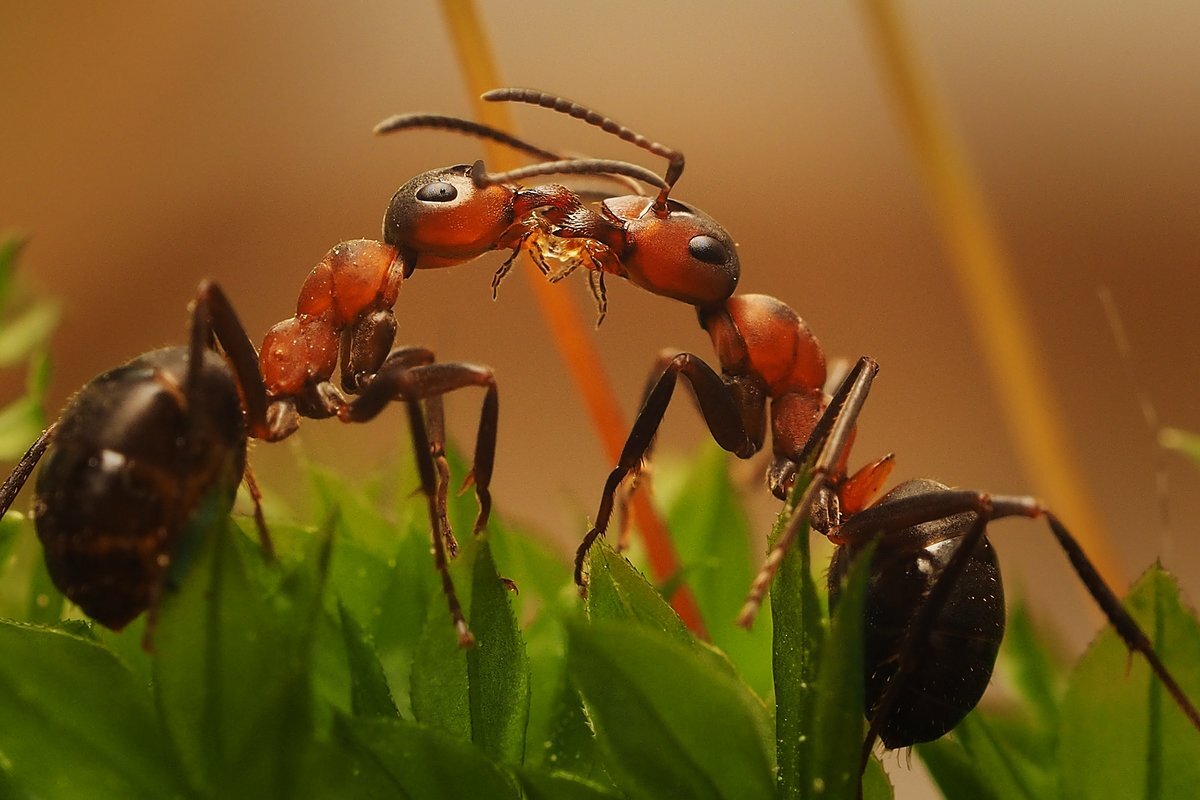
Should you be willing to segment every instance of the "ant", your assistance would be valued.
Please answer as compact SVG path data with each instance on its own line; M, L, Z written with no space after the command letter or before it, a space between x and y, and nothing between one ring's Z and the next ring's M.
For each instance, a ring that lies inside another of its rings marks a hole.
M852 443L854 427L879 366L865 356L853 368L827 406L794 466L807 465L808 482L797 500L790 519L755 580L737 621L748 628L787 549L808 523L837 546L827 575L831 608L837 604L842 583L854 559L871 543L876 543L865 601L864 649L865 713L869 723L860 763L864 767L877 738L890 750L937 739L954 727L979 702L989 682L1005 626L1005 604L999 566L985 530L990 522L1007 517L1043 518L1080 580L1129 650L1140 653L1194 727L1200 730L1200 714L1161 660L1150 641L1055 514L1034 497L997 495L948 487L930 479L906 480L873 503L843 505L846 455Z
M1033 498L998 496L952 489L930 480L909 480L871 504L893 468L890 454L847 476L846 465L857 417L878 367L868 359L860 360L832 401L825 396L826 366L822 348L802 319L783 302L765 295L733 295L741 271L731 237L712 217L668 198L685 165L683 155L570 100L533 90L501 89L484 94L484 100L527 102L574 116L669 160L666 175L657 185L661 191L653 200L640 196L604 198L598 210L577 208L545 227L551 237L582 239L584 264L596 274L602 298L604 273L619 275L654 293L696 305L698 320L713 341L721 374L690 352L660 357L617 465L606 481L596 519L576 553L575 580L583 589L586 554L609 524L618 487L641 469L681 374L687 378L710 432L721 448L747 459L763 448L769 415L774 458L766 474L771 493L786 500L799 467L817 454L812 474L790 522L754 583L738 622L749 627L784 553L806 519L838 546L828 578L833 603L852 557L873 539L882 541L874 559L866 633L866 705L869 727L863 750L863 766L878 737L889 749L935 739L954 727L979 700L988 683L1003 632L1005 612L998 565L985 533L988 521L1009 516L1044 517L1083 583L1131 651L1141 652L1193 725L1200 730L1200 715L1158 657L1150 643L1059 520ZM488 176L477 162L473 175L475 186L561 171L565 162L550 158L545 163ZM956 649L930 649L934 635L971 639ZM929 708L928 696L945 698L939 709Z
M467 363L438 363L430 350L413 346L392 350L397 326L393 308L403 281L417 269L453 266L497 248L538 255L549 244L543 229L583 205L577 195L562 186L523 187L506 181L476 185L482 162L430 170L413 178L395 192L383 221L383 240L346 241L332 248L302 283L294 316L270 328L257 353L226 297L216 284L203 282L193 308L190 345L154 351L95 378L74 396L58 421L41 434L0 488L0 516L6 512L42 457L54 445L35 488L34 515L52 578L61 590L95 620L117 631L148 609L147 646L176 548L192 520L211 504L227 513L243 475L252 496L263 550L272 553L253 476L245 464L248 438L277 442L297 431L301 417L367 422L395 399L406 401L423 491L428 498L435 560L461 647L474 643L446 567L457 546L446 515L447 468L441 395L471 385L485 389L472 469L463 486L474 485L479 504L474 533L487 527L498 418L498 390L491 368ZM543 157L552 155L485 126L461 123L512 146ZM642 175L648 171L616 161L589 164L589 172ZM340 370L341 389L332 384L333 371ZM227 361L214 353L219 342Z

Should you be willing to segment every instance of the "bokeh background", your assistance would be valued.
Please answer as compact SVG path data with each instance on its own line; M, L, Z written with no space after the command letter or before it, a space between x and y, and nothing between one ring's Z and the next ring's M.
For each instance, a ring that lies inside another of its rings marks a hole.
M478 158L476 141L428 131L375 139L372 125L392 113L421 110L470 115L469 102L439 7L434 2L239 3L222 1L199 4L0 4L0 224L31 235L23 270L37 289L62 299L66 314L53 342L55 407L93 374L152 347L182 340L188 302L200 277L215 277L234 300L253 338L292 312L299 283L328 247L344 239L375 235L393 189L419 171ZM1020 470L860 9L841 3L558 3L480 4L504 83L556 90L685 151L689 165L676 194L720 219L740 243L744 290L775 294L802 313L834 358L872 354L884 367L859 432L860 457L896 450L899 477L922 475L1001 492L1039 493L1037 478ZM903 5L904 17L967 148L1009 253L1087 486L1130 576L1161 554L1195 595L1200 591L1200 470L1156 449L1097 298L1097 287L1109 286L1131 335L1133 369L1167 424L1200 431L1200 342L1195 313L1200 287L1200 7L1191 1L969 4L932 0ZM522 278L510 278L494 304L487 288L500 257L413 277L399 298L400 342L429 344L445 359L490 363L501 380L502 422L495 486L498 506L567 546L582 533L609 467ZM610 280L610 314L597 336L612 381L631 419L649 367L664 346L711 353L692 310ZM1009 580L1081 648L1095 619L1059 552L1038 527L1010 521L994 531ZM363 473L408 445L402 415L354 430L331 423L305 425L299 447L314 460ZM548 147L653 163L654 159L583 125L539 109L515 108L522 134ZM684 401L667 416L660 451L683 459L707 433ZM287 487L294 448L257 447L257 474L268 487ZM773 512L756 463L740 471L763 532ZM466 393L448 403L455 438L472 436L479 399ZM1168 476L1169 523L1164 525L1154 483L1160 467ZM590 320L590 300L582 277L565 285ZM3 400L18 393L23 375L5 373Z

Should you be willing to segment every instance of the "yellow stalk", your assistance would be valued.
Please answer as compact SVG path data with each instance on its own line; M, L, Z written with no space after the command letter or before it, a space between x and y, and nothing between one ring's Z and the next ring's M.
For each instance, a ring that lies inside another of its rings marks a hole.
M1038 488L1053 500L1056 513L1070 524L1107 581L1120 587L1128 583L1091 501L1053 394L1047 371L1033 335L1034 326L1022 301L1013 271L964 151L957 139L891 0L865 0L864 4L887 79L893 91L931 199L943 239L1017 453L1022 466Z

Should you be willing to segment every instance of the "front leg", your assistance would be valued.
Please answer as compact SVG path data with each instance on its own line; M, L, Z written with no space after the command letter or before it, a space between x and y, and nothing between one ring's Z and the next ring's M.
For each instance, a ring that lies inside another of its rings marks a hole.
M498 392L491 368L462 363L432 364L432 352L419 348L409 348L392 354L361 394L338 409L338 417L345 422L364 422L374 418L390 403L397 400L405 402L409 414L415 457L428 507L435 564L459 638L460 646L469 647L474 641L463 615L447 565L448 540L443 522L445 515L445 476L439 477L438 457L441 452L441 397L448 392L469 386L479 386L486 390L477 434L474 464L466 483L474 482L480 508L475 525L475 535L480 534L486 526L491 508L490 483L493 469L498 417ZM435 440L431 441L421 401L426 401L432 415Z
M577 549L574 572L576 584L585 590L584 564L594 541L606 531L612 513L617 489L629 474L636 471L649 450L669 404L679 375L686 377L691 385L704 418L715 441L724 449L746 459L762 447L762 430L747 430L746 420L762 416L762 409L744 408L739 401L745 396L738 392L736 379L724 378L697 356L689 353L681 353L670 360L648 393L620 456L618 464L607 479L594 523ZM749 395L764 402L762 393Z

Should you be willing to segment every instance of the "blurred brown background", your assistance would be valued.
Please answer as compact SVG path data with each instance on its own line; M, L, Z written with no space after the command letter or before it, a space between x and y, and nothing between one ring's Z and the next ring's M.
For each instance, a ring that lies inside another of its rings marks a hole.
M375 235L393 189L419 171L478 158L479 145L459 136L422 132L376 140L371 125L398 111L471 112L443 21L434 3L216 3L6 4L0 6L0 223L32 235L23 268L38 288L63 300L67 313L54 342L56 404L93 374L150 347L181 340L187 304L200 277L216 277L235 301L253 338L292 312L298 284L327 248L344 239ZM870 353L884 365L858 439L860 458L895 449L899 478L922 475L1003 492L1040 492L1036 480L1018 469L874 53L856 4L556 3L482 5L504 83L562 92L686 152L689 165L676 194L720 219L740 243L744 290L777 294L806 317L833 357ZM1132 337L1137 372L1166 423L1200 431L1200 341L1195 312L1200 280L1200 7L1192 1L966 4L939 0L902 9L973 159L1006 243L1089 486L1132 575L1164 551L1153 481L1157 456L1096 297L1097 286L1110 286ZM402 342L432 345L443 358L491 363L501 379L502 425L495 489L499 507L567 541L581 535L608 467L522 279L509 279L493 304L487 288L497 257L463 267L415 275L397 305ZM609 318L597 334L609 373L631 417L654 354L665 345L711 353L691 310L611 281ZM1062 558L1037 526L1010 522L994 531L1012 582L1024 585L1044 614L1064 624L1083 617L1079 645L1092 619ZM407 444L400 414L359 430L308 423L302 447L317 460L357 471ZM1193 592L1200 592L1200 469L1167 455L1173 542L1164 556ZM545 110L516 109L523 134L548 147L657 163L625 145ZM705 435L693 409L683 402L668 415L661 452L683 456ZM256 449L260 480L280 486L294 452L285 446ZM460 442L472 432L479 398L463 396L448 404ZM772 512L756 470L746 474L764 531ZM585 282L562 285L591 316ZM14 394L22 375L7 374Z

